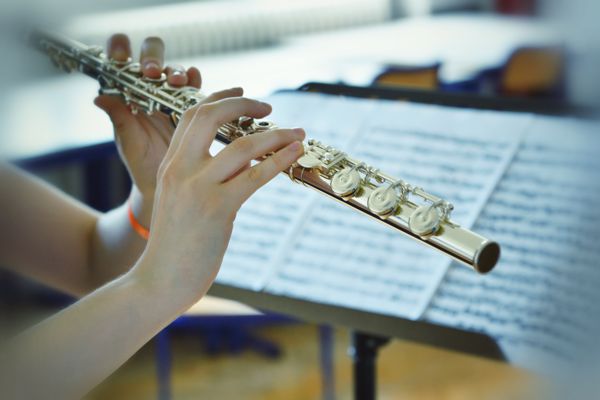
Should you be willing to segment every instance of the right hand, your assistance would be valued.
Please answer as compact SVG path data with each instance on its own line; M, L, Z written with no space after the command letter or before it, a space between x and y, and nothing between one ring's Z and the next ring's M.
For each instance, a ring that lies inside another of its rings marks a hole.
M282 171L288 168L303 153L302 141L305 135L303 129L278 129L237 139L213 157L208 151L219 126L242 116L262 118L271 113L270 105L242 97L233 97L194 107L185 113L178 126L158 173L158 183L151 226L151 234L145 252L133 271L154 287L178 297L183 302L182 306L190 306L204 295L216 277L232 232L234 218L241 206L252 194ZM271 156L251 167L250 162L273 152Z

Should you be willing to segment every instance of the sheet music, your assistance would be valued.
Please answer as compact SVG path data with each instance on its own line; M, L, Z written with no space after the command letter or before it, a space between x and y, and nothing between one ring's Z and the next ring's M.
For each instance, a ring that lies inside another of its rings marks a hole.
M592 123L546 117L537 117L515 159L475 226L476 230L497 240L502 246L502 256L499 264L490 275L479 276L456 265L452 266L424 316L426 320L467 330L484 332L495 338L511 362L527 368L550 373L594 347L586 346L596 337L592 330L598 322L600 298L600 247L597 242L600 232L600 182L597 175L600 168L598 127Z
M292 244L278 256L266 287L267 292L380 313L411 318L419 318L449 265L449 260L396 232L327 198L318 197L299 228ZM460 110L434 106L373 100L377 107L363 114L357 138L345 149L359 159L452 201L456 207L456 220L468 227L473 223L516 150L521 134L530 122L530 116L502 113ZM345 106L338 111L333 107L340 99L319 95L296 94L285 101L322 101L323 114L298 114L295 123L301 125L317 119L319 129L336 131L338 122L351 115L358 121L358 111L352 109L352 100L344 98ZM334 138L326 143L338 144Z
M234 286L258 290L262 288L264 280L273 265L272 260L289 239L297 225L305 213L313 194L295 185L283 176L279 176L273 181L261 189L242 207L235 220L231 239L220 271L217 277L218 282Z
M313 204L317 195L310 190L294 183L284 176L280 176L261 189L244 204L235 221L231 240L220 271L217 277L219 283L256 290L261 290L277 265L273 263L280 253L285 252L294 240L295 233ZM271 102L276 110L270 118L282 127L302 126L310 133L311 137L344 147L356 136L363 118L374 106L373 102L358 100L349 102L343 99L335 102L328 101L326 97L301 96L291 93L281 93L267 100ZM332 126L330 117L340 115L350 109L352 113ZM212 148L214 153L219 148Z

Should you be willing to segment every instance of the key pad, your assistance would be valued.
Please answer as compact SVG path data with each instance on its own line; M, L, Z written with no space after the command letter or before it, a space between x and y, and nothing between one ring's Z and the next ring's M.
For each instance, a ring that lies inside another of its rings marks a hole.
M331 187L334 193L343 198L350 197L357 193L360 188L362 179L358 171L354 169L347 168L335 174L331 182Z
M386 217L392 214L397 210L399 201L400 199L393 187L381 187L377 189L372 192L368 199L368 206L371 211L381 217Z
M409 227L412 232L420 236L428 236L436 233L439 228L442 218L442 216L438 208L432 205L422 205L417 208L409 218Z

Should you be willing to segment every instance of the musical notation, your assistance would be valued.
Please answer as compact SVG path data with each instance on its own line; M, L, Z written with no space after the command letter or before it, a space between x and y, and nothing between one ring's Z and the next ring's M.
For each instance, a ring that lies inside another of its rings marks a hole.
M474 227L497 238L503 245L503 256L497 270L483 279L472 277L453 265L424 316L426 320L463 329L485 332L496 339L512 363L539 371L548 372L580 357L589 347L591 332L598 328L600 271L598 267L600 249L595 242L600 232L600 182L597 177L600 161L593 149L600 148L600 137L594 123L547 117L536 117L516 157Z
M290 185L288 179L280 176L261 189L244 204L236 219L229 247L224 258L223 265L216 281L220 283L257 290L262 290L277 267L275 260L293 244L296 232L306 216L308 210L313 207L316 195L297 185ZM342 147L351 143L355 138L364 115L373 109L374 103L370 101L361 101L351 102L356 112L337 122L339 129L331 129L331 121L326 117L341 107L328 101L326 97L299 96L289 93L281 93L274 96L275 101L283 105L289 102L294 102L284 107L275 107L278 120L285 126L296 126L299 120L303 122L303 127L312 134ZM215 143L216 148L223 147ZM321 111L313 113L314 109ZM311 114L311 118L306 117Z
M289 183L284 177L278 176L270 183L255 193L243 206L235 220L231 239L217 281L224 284L257 290L261 290L274 265L273 261L278 251L282 249L291 241L294 230L312 203L315 194Z
M450 200L460 206L460 219L468 224L472 223L513 155L519 141L519 134L529 123L528 116L501 117L493 113L469 113L457 115L434 106L415 105L381 101L333 98L314 94L282 93L270 98L278 121L306 124L312 136L337 146L349 148L367 162L379 165L394 174L411 176L413 182L425 185L437 192L447 191ZM315 197L307 210L290 230L296 232L290 237L274 239L285 244L272 251L277 254L265 269L264 288L269 292L410 318L418 318L441 280L449 263L445 258L394 234L383 226L373 224L338 205ZM488 141L482 140L479 131L471 128L473 124L502 132ZM239 260L237 267L227 261L224 265L222 274L241 267L248 260ZM443 130L439 123L440 117L449 121ZM337 130L340 119L346 125ZM275 236L283 236L282 230ZM281 212L296 212L291 209Z
M430 254L412 243L395 238L379 226L369 226L339 207L320 201L298 234L294 248L279 260L280 267L266 289L271 292L380 313L411 318L418 318L445 272L448 262L436 254ZM370 115L371 121L381 121L379 112L396 116L387 127L379 122L363 125L363 134L354 146L353 152L366 161L379 165L395 174L403 174L413 182L419 182L437 192L444 192L453 204L460 204L460 221L473 221L489 193L488 182L494 183L512 155L519 140L508 138L487 142L475 139L473 135L430 133L427 122L404 131L403 126L420 107L390 104L389 108ZM466 166L463 159L470 159L470 163ZM424 147L426 151L414 151Z
M375 162L388 170L447 194L448 199L457 205L457 219L473 222L478 230L499 240L503 247L501 263L491 275L478 276L456 264L449 267L447 261L375 224L370 224L342 207L317 197L308 200L307 208L299 212L291 206L269 208L289 216L279 229L271 231L271 253L257 287L278 294L407 318L421 318L430 322L488 334L496 339L511 363L540 371L580 358L577 349L586 349L599 322L600 292L599 248L595 243L600 231L600 184L597 178L600 162L594 151L600 144L597 127L590 123L559 118L482 111L472 112L433 106L379 102L376 109L363 105L360 110L353 109L353 100L345 99L343 107L335 108L336 99L310 94L278 94L269 99L281 113L277 118L287 123L286 117L311 125L316 136L336 145L343 145L368 162ZM343 111L353 119L343 133L329 128L328 119ZM223 272L260 262L240 256L238 262L224 265ZM302 110L308 110L313 120L301 121ZM240 229L239 235L232 243L243 240L245 227ZM255 218L255 228L263 224L263 219ZM256 253L265 252L257 244ZM326 109L327 117L318 111Z

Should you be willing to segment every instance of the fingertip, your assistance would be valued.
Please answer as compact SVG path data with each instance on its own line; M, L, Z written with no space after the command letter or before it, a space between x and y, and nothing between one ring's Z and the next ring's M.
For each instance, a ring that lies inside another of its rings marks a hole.
M94 100L94 104L99 108L105 111L109 110L110 102L110 96L104 95L98 95Z
M122 112L128 112L128 106L123 102L122 98L116 96L102 95L98 95L94 100L94 104L99 108L108 114L112 118L113 114L118 114Z
M176 65L172 66L169 66L166 71L167 73L167 79L168 83L172 86L179 87L187 85L189 80L185 70L183 67Z
M306 132L301 128L294 128L292 129L294 136L300 140L304 140L306 136Z
M160 37L156 36L148 36L144 41L142 46L143 50L149 48L164 51L165 45L164 41Z
M143 75L148 78L153 79L158 79L161 77L162 73L162 68L160 64L160 63L155 60L147 60L143 62L142 67Z
M272 110L272 106L268 103L263 102L254 100L255 101L257 105L255 113L252 116L256 118L263 118L271 114Z
M261 106L262 106L265 111L268 111L268 113L271 113L272 109L272 107L269 103L263 102L259 102Z
M176 87L180 87L185 86L188 82L188 78L186 77L188 76L175 74L168 77L168 82L170 86Z
M188 85L199 89L200 88L202 83L202 79L200 71L195 67L189 67L187 71Z
M271 107L259 106L259 108L254 110L253 114L248 116L259 119L264 118L271 114Z
M130 41L128 36L122 33L117 33L110 37L107 43L107 47L108 57L114 60L124 62L128 60L131 55L131 46Z
M264 102L258 100L245 97L235 96L231 96L233 97L228 97L219 101L225 103L235 105L240 108L241 115L245 115L251 117L258 118L262 118L270 114L272 110L272 106L268 103ZM241 111L242 108L245 111Z
M111 41L118 41L129 42L129 38L126 34L121 32L117 32L117 33L112 34L109 39Z
M140 62L142 66L143 75L148 78L153 79L159 79L161 76L163 68L163 63L165 47L164 42L158 37L148 37L143 41L140 57Z

